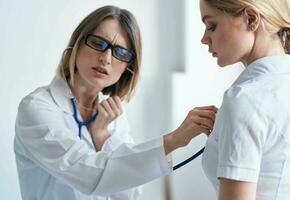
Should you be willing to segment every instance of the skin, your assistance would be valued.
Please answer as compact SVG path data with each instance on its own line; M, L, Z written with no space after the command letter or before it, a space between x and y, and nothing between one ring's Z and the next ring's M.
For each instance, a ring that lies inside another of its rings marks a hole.
M97 108L98 114L97 118L88 128L96 149L100 150L105 141L111 136L107 129L108 124L122 114L121 98L116 96L108 98L97 105L94 105L95 100L102 89L117 82L122 74L126 69L127 63L118 60L112 56L111 49L104 52L98 52L92 49L83 43L78 50L76 63L77 71L74 84L71 88L78 101L78 107L83 118L84 119L88 119L92 114L93 108ZM191 139L203 132L209 134L213 127L217 108L213 106L195 108L189 112L182 124L174 131L165 135L164 138L164 151L167 154L180 147L187 145ZM96 29L93 34L104 38L111 42L114 45L119 45L125 48L130 48L128 39L126 33L116 19L106 19ZM95 69L107 70L107 75L100 75Z
M209 47L209 51L217 60L218 65L222 67L233 64L237 62L242 62L246 68L251 63L256 60L263 57L277 55L285 53L279 38L276 34L271 34L261 27L261 17L255 8L247 8L241 16L237 17L232 17L217 9L210 7L204 0L200 0L200 11L202 20L205 25L206 29L202 38L201 42ZM234 180L219 177L220 183L218 200L256 200L256 190L257 184L253 183Z

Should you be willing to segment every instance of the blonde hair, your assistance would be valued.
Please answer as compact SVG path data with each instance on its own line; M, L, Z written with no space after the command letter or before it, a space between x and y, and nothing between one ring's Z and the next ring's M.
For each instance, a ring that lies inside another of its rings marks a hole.
M126 32L128 37L131 49L135 52L135 58L131 64L130 62L128 68L134 72L130 73L128 70L124 71L119 80L114 84L103 89L102 93L112 96L116 95L121 96L127 95L128 100L132 97L138 81L140 73L141 58L142 52L142 48L140 30L136 20L134 16L128 11L124 9L121 9L115 6L104 6L94 11L85 18L80 23L73 33L68 44L68 46L64 51L60 62L57 68L57 76L65 76L66 80L70 82L71 85L73 85L74 79L74 75L76 72L76 58L78 50L84 39L86 35L93 32L104 20L109 18L113 18L118 20L122 27Z
M250 8L249 7L257 9L261 16L261 20L263 28L269 32L274 34L278 34L280 38L282 44L287 54L290 54L290 4L289 0L204 0L208 5L212 7L220 10L232 16L240 16L246 8Z

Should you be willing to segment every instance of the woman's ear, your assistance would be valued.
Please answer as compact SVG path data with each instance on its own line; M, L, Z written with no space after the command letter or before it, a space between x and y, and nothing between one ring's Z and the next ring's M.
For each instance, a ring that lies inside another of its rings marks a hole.
M261 16L259 12L254 8L246 8L244 12L245 12L245 16L247 21L249 30L254 31L256 31L259 27L261 20Z

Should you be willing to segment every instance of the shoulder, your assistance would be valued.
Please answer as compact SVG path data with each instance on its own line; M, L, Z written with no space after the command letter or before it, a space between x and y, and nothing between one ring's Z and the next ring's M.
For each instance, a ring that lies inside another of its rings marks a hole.
M223 102L222 107L228 114L234 115L238 115L245 114L247 111L252 110L253 106L253 104L249 102L251 102L251 93L249 88L239 85L235 86L233 86L228 89L225 93L223 98Z
M245 109L245 105L246 107L248 112L250 107L252 111L253 110L258 110L262 108L264 99L269 95L269 88L264 86L269 83L269 82L266 77L256 77L256 78L248 80L245 81L238 84L233 85L224 93L224 97L223 101L228 107L237 109L240 111Z
M20 103L18 107L18 117L22 117L26 118L29 117L33 118L37 115L38 117L42 110L52 110L52 108L56 108L55 104L51 95L49 91L48 86L43 86L45 87L40 87L35 90L23 98Z
M20 107L30 105L34 103L41 102L50 102L51 98L51 95L49 93L48 86L44 86L36 89L32 92L23 98L20 103Z
M265 124L267 120L267 115L265 114L266 106L264 101L263 103L263 99L265 99L265 96L262 91L261 91L255 87L252 87L252 84L246 83L242 83L244 84L236 85L231 87L225 92L221 109L221 113L228 123L237 124L243 124L245 123L249 125L257 122Z

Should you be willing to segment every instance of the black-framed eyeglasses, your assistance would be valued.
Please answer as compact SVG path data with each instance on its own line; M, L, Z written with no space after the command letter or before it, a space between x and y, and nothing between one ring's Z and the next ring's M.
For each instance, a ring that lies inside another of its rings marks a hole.
M95 50L100 52L104 52L108 49L110 48L112 51L112 53L113 57L114 57L121 61L128 63L132 62L135 58L135 53L132 51L118 45L113 45L107 40L99 36L98 36L91 34L87 34L85 37L85 44Z

